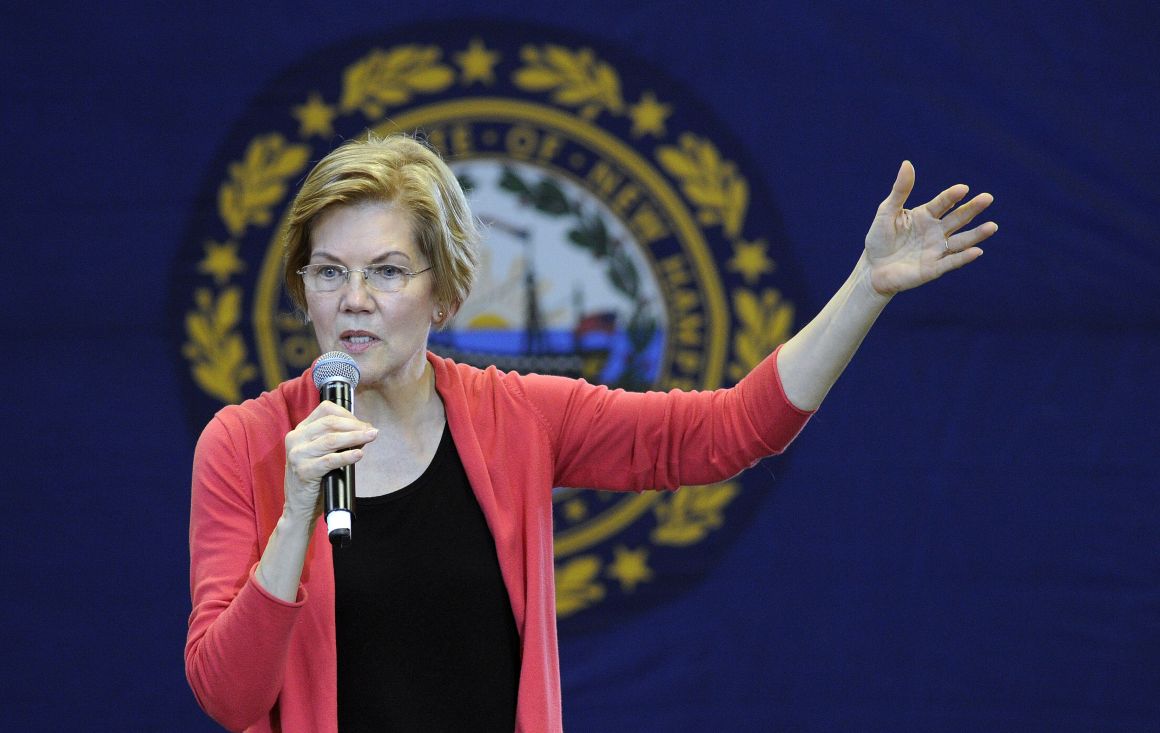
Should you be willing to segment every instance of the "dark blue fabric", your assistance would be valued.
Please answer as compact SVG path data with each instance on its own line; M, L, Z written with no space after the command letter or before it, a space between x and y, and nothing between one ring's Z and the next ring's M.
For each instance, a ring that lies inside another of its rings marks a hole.
M498 2L487 6L452 0L433 4L9 3L0 14L0 135L4 148L2 333L9 357L3 461L9 519L3 537L5 663L0 698L11 730L214 730L185 687L181 658L188 607L186 536L192 436L186 424L180 356L174 353L169 276L210 163L254 94L305 54L352 37L420 22L458 23L481 14L558 28L624 47L688 86L743 144L777 206L811 298L799 315L815 312L853 266L868 222L904 157L918 167L917 203L957 180L994 193L1000 232L980 263L894 302L792 452L792 472L770 466L769 497L708 578L643 614L614 619L560 639L566 726L572 730L963 730L1141 731L1160 729L1160 385L1160 272L1155 5L989 2L949 7L923 3L729 4Z

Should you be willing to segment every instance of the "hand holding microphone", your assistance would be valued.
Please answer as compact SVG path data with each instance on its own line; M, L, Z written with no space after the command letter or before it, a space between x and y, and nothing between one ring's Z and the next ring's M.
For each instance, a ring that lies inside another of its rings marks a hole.
M355 499L355 476L353 462L328 472L321 478L321 490L323 495L324 515L327 525L329 538L333 546L343 547L350 543ZM357 365L349 355L340 351L332 351L323 355L316 361L312 371L313 380L320 393L320 401L333 403L353 414L353 397L360 375Z
M286 436L286 508L293 516L309 517L312 524L320 509L327 520L329 540L337 546L343 546L350 541L355 498L354 465L363 455L362 446L376 438L377 430L353 415L353 394L359 378L358 368L350 356L342 352L328 352L316 361L312 371L315 383L320 391L321 404Z

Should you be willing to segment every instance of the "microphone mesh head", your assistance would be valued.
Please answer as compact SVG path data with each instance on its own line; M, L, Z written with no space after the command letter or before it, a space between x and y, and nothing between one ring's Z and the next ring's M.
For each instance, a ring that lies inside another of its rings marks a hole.
M351 383L352 389L357 386L360 376L360 372L354 360L346 352L332 351L324 354L318 358L312 369L313 380L317 388L334 378L339 377Z

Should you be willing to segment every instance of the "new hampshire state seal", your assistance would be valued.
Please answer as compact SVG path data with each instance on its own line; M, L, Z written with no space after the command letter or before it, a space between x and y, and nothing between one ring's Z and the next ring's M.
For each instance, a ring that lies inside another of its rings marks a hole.
M801 287L773 206L744 157L744 151L681 85L618 49L536 27L475 22L468 26L412 27L344 44L302 60L269 85L240 120L207 174L173 277L172 300L176 358L182 362L191 428L198 433L217 409L267 390L306 368L318 353L311 327L295 314L281 284L280 226L297 184L311 166L347 138L403 132L420 137L442 152L463 186L485 233L476 287L448 328L431 335L430 350L477 366L568 375L630 390L711 389L734 383L793 332ZM648 606L701 578L770 488L768 465L722 483L667 492L620 493L557 488L554 498L557 605L562 627Z

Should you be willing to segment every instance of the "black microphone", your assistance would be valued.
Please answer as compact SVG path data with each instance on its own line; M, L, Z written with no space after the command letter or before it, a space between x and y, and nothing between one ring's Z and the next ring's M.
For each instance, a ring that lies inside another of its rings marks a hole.
M324 513L330 541L335 547L346 547L351 539L352 518L355 510L355 477L353 464L326 473L321 480L321 489L324 499ZM349 355L340 351L333 351L322 355L315 363L312 370L313 380L320 393L320 400L332 402L353 413L353 397L360 375L357 365Z

